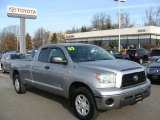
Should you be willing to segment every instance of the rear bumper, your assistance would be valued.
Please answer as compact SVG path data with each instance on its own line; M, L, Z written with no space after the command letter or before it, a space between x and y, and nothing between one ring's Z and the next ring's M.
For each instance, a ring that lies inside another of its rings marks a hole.
M134 87L135 88L121 89L113 91L113 94L110 90L110 92L105 92L105 95L103 92L103 95L99 96L95 96L96 106L97 104L97 109L102 110L106 110L119 108L124 106L134 104L138 102L143 100L143 99L148 97L150 94L150 82L148 79L147 82L144 84Z

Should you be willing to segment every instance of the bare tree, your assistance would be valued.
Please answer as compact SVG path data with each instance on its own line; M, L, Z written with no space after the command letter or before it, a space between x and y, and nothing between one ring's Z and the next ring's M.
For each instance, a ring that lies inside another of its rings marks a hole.
M33 46L37 48L41 46L41 44L42 46L45 39L46 34L46 30L45 29L41 27L40 29L39 27L35 33L33 40Z
M74 27L73 27L65 32L68 34L75 33L77 33L81 32L81 29Z
M17 36L19 33L19 27L16 26L18 25L11 25L7 27L2 30L0 37L0 43L1 41L0 48L2 50L16 50L17 48Z
M111 20L110 16L105 14L106 13L99 13L95 15L94 14L92 21L92 27L97 29L98 30L102 30L111 29L112 23L111 25Z
M31 36L30 37L29 33L27 33L25 38L26 40L26 49L32 49L32 45Z
M157 26L160 26L160 7L156 9L156 14L155 12L156 16L156 20Z
M130 22L130 17L128 13L123 13L121 16L121 27L124 28L129 26Z
M57 34L55 33L54 32L51 38L51 43L54 44L58 42Z
M147 26L151 25L156 26L160 26L160 7L158 8L152 8L146 9L145 14L145 21L144 25Z

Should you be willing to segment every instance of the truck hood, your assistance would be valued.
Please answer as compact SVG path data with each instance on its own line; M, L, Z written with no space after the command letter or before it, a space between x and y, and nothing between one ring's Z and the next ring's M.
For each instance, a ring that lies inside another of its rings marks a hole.
M147 67L151 67L155 68L160 67L160 63L154 62L152 62L152 63L147 66Z
M102 60L98 61L86 62L78 63L81 67L85 67L97 69L106 70L121 71L125 71L139 69L144 68L143 66L137 63L131 61L125 60L121 60L118 59L114 60Z

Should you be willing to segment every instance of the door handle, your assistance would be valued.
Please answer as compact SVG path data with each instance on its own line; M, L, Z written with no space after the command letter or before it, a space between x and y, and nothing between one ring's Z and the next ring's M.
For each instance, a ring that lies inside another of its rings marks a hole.
M43 67L47 70L51 68L48 66Z

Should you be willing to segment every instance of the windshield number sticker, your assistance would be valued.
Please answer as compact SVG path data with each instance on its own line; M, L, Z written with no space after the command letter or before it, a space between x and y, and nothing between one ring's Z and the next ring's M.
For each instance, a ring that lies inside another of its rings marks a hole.
M66 48L70 51L74 51L75 49L75 47L68 47Z

